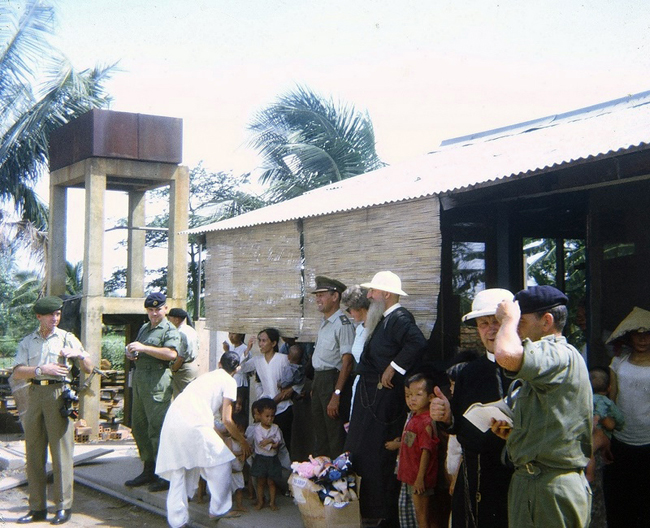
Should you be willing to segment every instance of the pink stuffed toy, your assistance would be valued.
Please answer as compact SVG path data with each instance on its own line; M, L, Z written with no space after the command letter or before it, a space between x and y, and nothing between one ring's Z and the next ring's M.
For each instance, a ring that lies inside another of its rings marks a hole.
M301 477L311 479L316 477L320 474L327 463L331 463L330 457L320 456L315 458L310 455L308 461L300 462L293 462L291 465L291 469Z

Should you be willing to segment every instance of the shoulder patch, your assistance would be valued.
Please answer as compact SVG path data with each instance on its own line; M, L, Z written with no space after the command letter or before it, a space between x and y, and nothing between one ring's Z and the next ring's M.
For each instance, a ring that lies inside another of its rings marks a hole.
M348 317L345 315L341 315L340 318L341 323L344 325L348 325L352 324Z

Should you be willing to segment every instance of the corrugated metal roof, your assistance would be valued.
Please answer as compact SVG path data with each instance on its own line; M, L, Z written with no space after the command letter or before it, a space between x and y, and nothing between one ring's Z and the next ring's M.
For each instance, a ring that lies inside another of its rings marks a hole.
M560 166L645 147L650 141L650 91L575 111L441 142L438 150L409 161L390 166L311 191L299 197L223 221L190 230L189 233L203 233L299 219L435 195L456 192L507 178L514 178Z

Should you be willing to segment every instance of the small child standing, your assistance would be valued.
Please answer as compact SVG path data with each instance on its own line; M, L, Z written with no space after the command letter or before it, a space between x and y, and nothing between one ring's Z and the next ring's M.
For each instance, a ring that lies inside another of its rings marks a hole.
M434 382L424 374L415 374L408 378L405 385L408 406L413 415L405 426L400 445L398 463L398 478L402 483L402 491L409 494L415 508L418 528L429 528L431 524L429 513L430 500L433 494L437 482L438 462L438 449L439 439L429 413L429 405L434 396Z
M246 512L247 510L243 505L242 498L245 485L243 470L246 461L243 454L242 447L232 436L228 436L224 441L236 458L231 462L232 474L232 487L231 489L234 494L234 504L233 511ZM246 424L242 414L233 415L233 420L239 431L244 435L246 428Z
M257 479L257 502L254 508L258 510L264 507L265 501L264 489L267 485L269 489L269 508L274 511L278 510L276 503L276 483L282 482L282 468L278 454L280 448L284 442L281 431L277 425L273 423L277 406L274 400L270 398L264 398L256 401L259 418L259 422L249 428L249 435L247 439L251 445L255 454L250 474Z
M296 343L289 348L288 355L289 364L283 367L281 371L280 379L278 382L278 389L284 389L290 387L303 385L305 381L305 368L302 362L303 354L303 350L301 346Z

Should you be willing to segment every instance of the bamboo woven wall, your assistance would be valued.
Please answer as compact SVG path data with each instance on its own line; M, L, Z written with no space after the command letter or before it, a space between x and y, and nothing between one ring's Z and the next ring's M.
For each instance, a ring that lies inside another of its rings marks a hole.
M211 330L257 333L264 327L276 327L285 335L298 335L302 312L299 232L295 221L277 224L263 225L233 230L207 233L206 285L205 304L207 324Z
M426 337L430 335L436 316L436 304L440 286L441 239L437 196L426 199L378 206L303 220L306 292L302 316L300 255L298 221L207 233L208 259L206 263L206 315L208 327L213 330L255 333L267 326L277 327L283 335L295 335L306 341L315 340L321 317L310 292L315 288L315 275L325 275L339 280L348 285L370 281L377 271L390 270L401 276L403 288L410 296L400 298L402 304L412 312Z
M401 304L411 311L426 337L430 335L436 316L436 305L440 284L441 239L439 223L439 203L437 197L414 201L396 203L304 220L305 266L305 280L308 293L314 289L316 275L323 275L338 279L348 286L357 283L369 282L377 271L388 270L395 272L402 280L402 289L409 295L400 299ZM307 295L303 328L303 336L316 336L320 318L312 295Z

